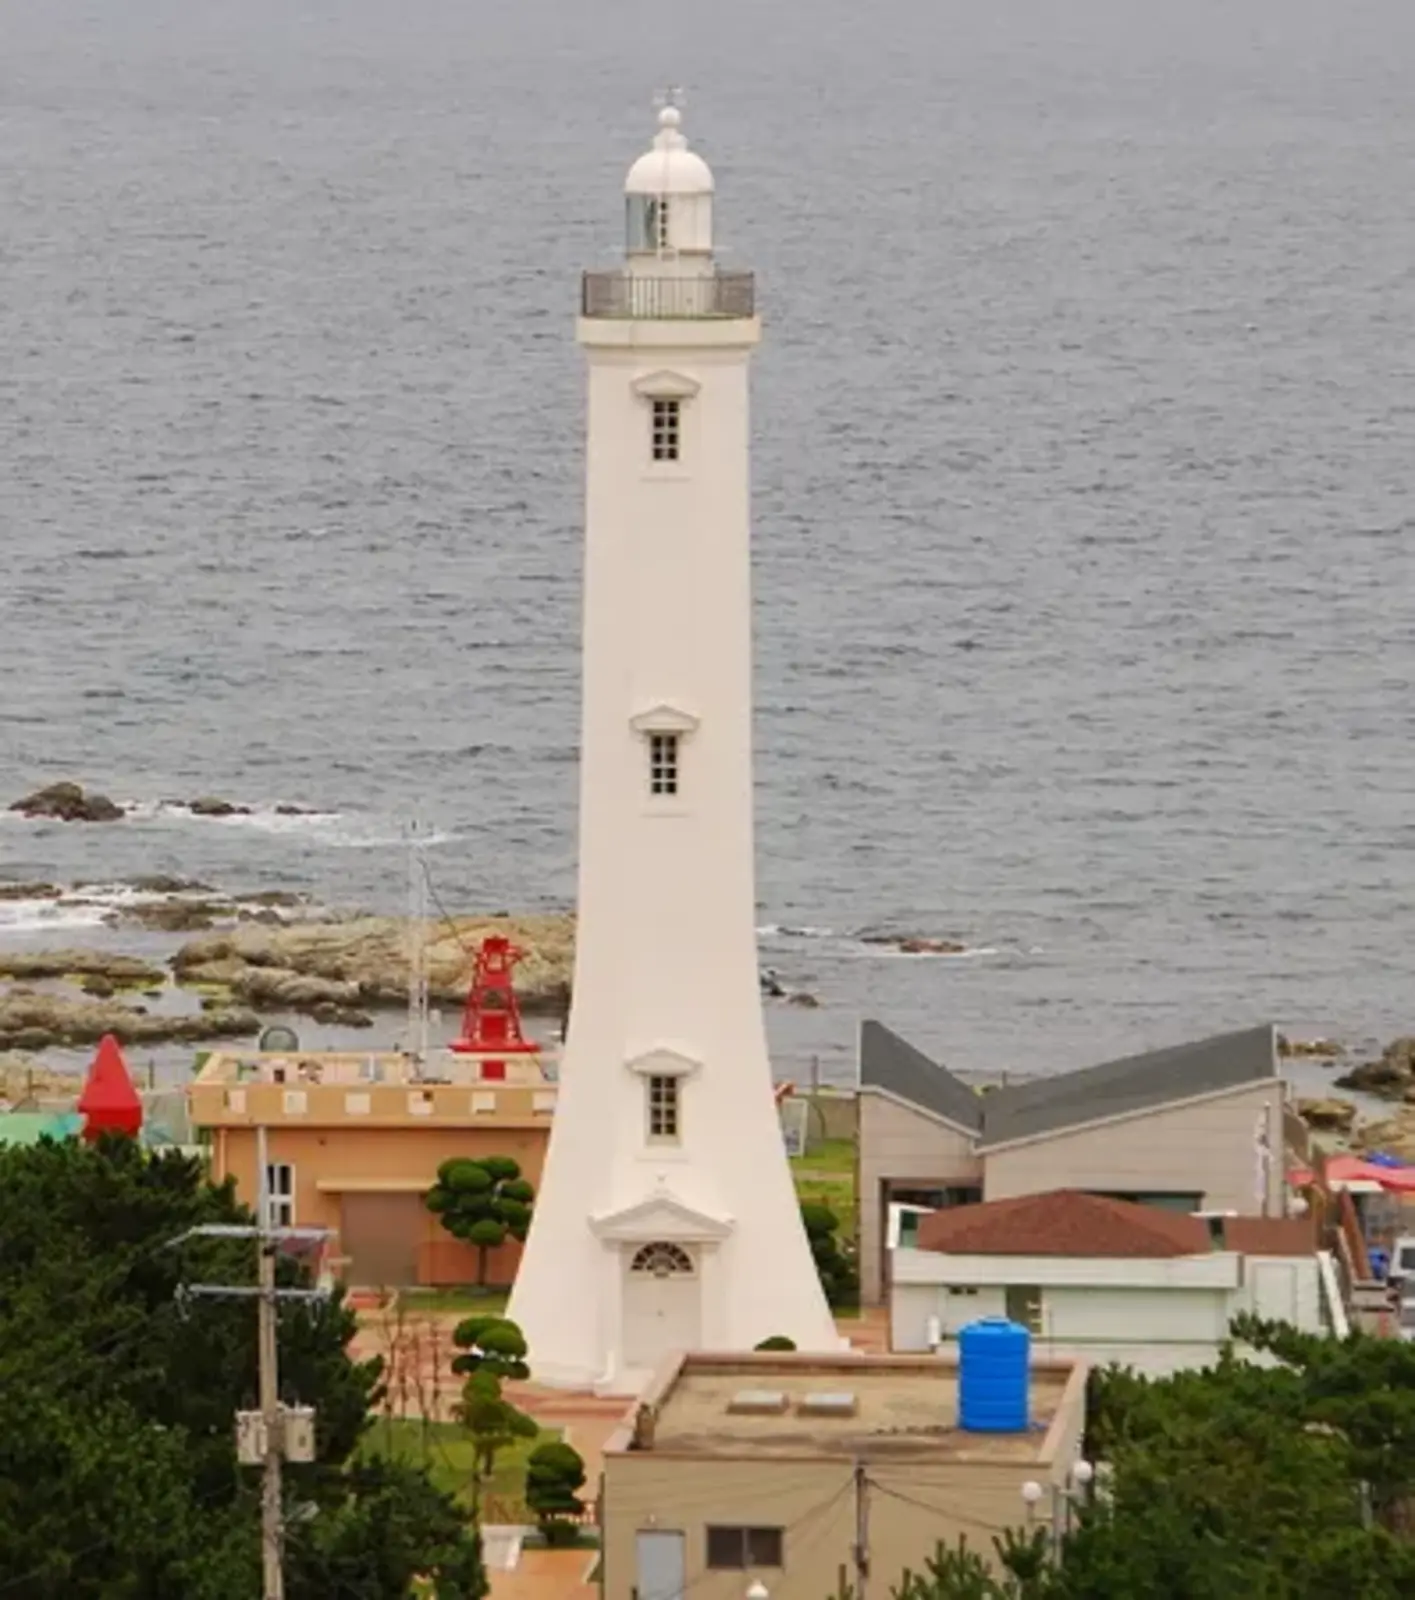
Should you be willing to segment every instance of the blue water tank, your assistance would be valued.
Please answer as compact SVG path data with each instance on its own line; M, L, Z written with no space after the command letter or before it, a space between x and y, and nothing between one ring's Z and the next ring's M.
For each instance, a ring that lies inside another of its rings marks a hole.
M1030 1333L1026 1328L1005 1318L985 1318L966 1325L959 1330L958 1423L963 1431L992 1433L1025 1431L1030 1424L1029 1393Z

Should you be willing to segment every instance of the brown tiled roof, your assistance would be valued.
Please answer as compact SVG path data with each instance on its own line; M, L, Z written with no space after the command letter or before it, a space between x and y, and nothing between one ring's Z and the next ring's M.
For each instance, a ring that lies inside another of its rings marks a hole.
M1271 1218L1238 1216L1224 1219L1224 1242L1227 1249L1247 1255L1266 1256L1303 1256L1313 1254L1318 1250L1314 1218Z
M1164 1259L1206 1253L1213 1249L1207 1224L1204 1219L1066 1189L1034 1195L950 1208L932 1213L919 1220L917 1248L951 1254Z

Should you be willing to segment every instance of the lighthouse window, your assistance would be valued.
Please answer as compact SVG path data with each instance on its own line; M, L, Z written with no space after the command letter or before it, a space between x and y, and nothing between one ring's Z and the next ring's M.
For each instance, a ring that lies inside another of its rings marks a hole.
M650 1076L647 1081L648 1111L648 1132L650 1140L675 1141L679 1138L679 1080L673 1076Z
M649 736L649 770L651 794L657 796L671 796L678 794L679 782L678 735L674 733L654 733Z
M654 399L652 403L651 428L652 459L656 461L677 461L680 456L680 432L681 410L680 401L676 399Z

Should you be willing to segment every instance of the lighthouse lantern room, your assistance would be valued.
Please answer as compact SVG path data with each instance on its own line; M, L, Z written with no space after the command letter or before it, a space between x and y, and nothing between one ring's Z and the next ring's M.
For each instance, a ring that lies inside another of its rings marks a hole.
M753 836L748 364L760 337L752 273L723 270L714 257L712 172L683 136L679 109L666 106L651 148L632 165L626 183L629 237L620 266L584 274L577 336L588 361L588 400L578 914L573 1000L546 1165L509 1312L526 1333L537 1380L611 1392L634 1391L671 1352L689 1349L748 1350L769 1335L787 1335L804 1351L840 1347L802 1226L775 1105L761 1009L756 942Z

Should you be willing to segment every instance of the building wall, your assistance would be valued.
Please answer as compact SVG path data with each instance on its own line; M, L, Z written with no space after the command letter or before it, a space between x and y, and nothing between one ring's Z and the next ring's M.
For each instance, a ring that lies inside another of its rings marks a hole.
M1251 1311L1259 1317L1290 1322L1300 1330L1314 1333L1322 1331L1321 1298L1318 1258L1314 1255L1306 1257L1246 1257L1243 1286L1235 1298L1234 1311Z
M855 1528L856 1493L850 1461L771 1457L701 1460L652 1452L605 1457L603 1522L604 1600L648 1600L635 1595L635 1535L640 1529L685 1533L686 1585L697 1600L740 1600L752 1580L759 1576L774 1600L825 1600L836 1591L843 1569L849 1577ZM1060 1481L1076 1457L1084 1412L1076 1406L1075 1426L1067 1428L1055 1466L1020 1457L1016 1461L956 1460L925 1463L870 1462L866 1489L873 1586L887 1594L908 1566L918 1571L940 1542L952 1544L965 1535L970 1546L991 1556L993 1534L1025 1523L1021 1486L1030 1479ZM711 1524L784 1528L784 1568L712 1572L706 1568L706 1527Z
M882 1185L886 1180L927 1179L940 1185L981 1183L982 1167L973 1150L971 1137L914 1108L867 1089L858 1094L859 1143L858 1148L859 1260L862 1299L867 1304L881 1304L884 1298L884 1233L886 1218L881 1196Z
M538 1190L548 1131L542 1127L441 1126L324 1128L286 1125L267 1129L268 1160L295 1168L295 1225L330 1228L336 1235L330 1247L333 1257L340 1256L341 1194L345 1192L425 1192L435 1182L437 1167L453 1157L509 1156L518 1161L527 1180ZM478 1253L450 1238L433 1215L421 1213L416 1248L420 1284L452 1284L476 1281ZM255 1129L243 1126L218 1128L212 1134L212 1174L216 1180L234 1176L239 1197L253 1207L257 1194ZM513 1242L489 1256L488 1282L505 1286L513 1280L521 1248Z
M1232 1300L1222 1288L1138 1289L1048 1286L1041 1289L1041 1325L1036 1341L1069 1352L1099 1344L1137 1346L1160 1342L1213 1346L1226 1335ZM937 1315L946 1338L977 1318L1004 1315L1008 1304L1004 1285L980 1287L975 1294L920 1284L895 1284L891 1297L892 1349L899 1351L927 1350L929 1318Z
M1257 1120L1266 1103L1274 1155L1268 1171L1268 1203L1271 1215L1283 1214L1282 1118L1283 1084L1276 1079L1189 1105L1158 1109L1104 1125L1039 1138L1011 1147L983 1153L985 1200L991 1200L1067 1188L1117 1192L1200 1191L1203 1209L1255 1214L1263 1209L1255 1192L1256 1164L1254 1141Z

